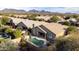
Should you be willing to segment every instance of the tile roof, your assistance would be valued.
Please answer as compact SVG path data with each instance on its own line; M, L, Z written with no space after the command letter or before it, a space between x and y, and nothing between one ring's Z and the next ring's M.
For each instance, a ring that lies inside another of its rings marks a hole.
M38 26L43 25L44 26L52 32L56 34L58 36L56 37L63 35L65 31L65 29L68 27L57 23L49 23L42 21L36 21L25 19L13 18L12 18L14 23L17 24L20 22L22 22L29 28L33 28L33 23L35 27Z

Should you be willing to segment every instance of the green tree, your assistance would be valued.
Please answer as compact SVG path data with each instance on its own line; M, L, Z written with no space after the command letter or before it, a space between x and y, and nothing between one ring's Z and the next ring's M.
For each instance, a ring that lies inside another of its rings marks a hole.
M8 23L9 18L5 16L3 16L1 20L1 23L4 25L6 25L7 21Z
M50 21L55 22L56 22L60 19L56 16L52 16L54 17L51 17Z

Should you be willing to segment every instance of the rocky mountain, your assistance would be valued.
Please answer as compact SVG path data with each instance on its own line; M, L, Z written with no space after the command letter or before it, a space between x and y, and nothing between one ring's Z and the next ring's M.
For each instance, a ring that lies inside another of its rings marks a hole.
M33 9L34 10L30 10L27 12L34 13L51 13L49 11L41 10L40 11Z
M0 10L0 13L26 13L26 11L25 10L21 10L13 9L2 9L4 10Z
M26 14L32 13L41 14L45 14L43 15L48 14L53 15L51 14L57 15L70 14L79 14L79 11L76 11L72 13L68 12L65 13L53 12L48 11L44 10L39 10L41 11L34 9L28 11L15 9L10 9L6 8L2 10L0 10L0 13L3 13L1 14L6 13L13 13L20 14L24 14L28 13Z

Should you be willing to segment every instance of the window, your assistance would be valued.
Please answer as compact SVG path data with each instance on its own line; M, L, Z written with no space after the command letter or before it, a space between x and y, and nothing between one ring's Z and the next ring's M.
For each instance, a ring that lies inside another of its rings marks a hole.
M52 37L52 33L48 32L47 35L47 36L50 40Z

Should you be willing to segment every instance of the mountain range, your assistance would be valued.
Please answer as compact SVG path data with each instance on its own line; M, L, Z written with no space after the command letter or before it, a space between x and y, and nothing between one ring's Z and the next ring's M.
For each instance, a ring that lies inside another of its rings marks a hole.
M4 10L0 10L0 13L26 13L26 11L25 10L21 10L13 9L2 9Z
M28 11L15 9L10 9L4 8L6 9L0 10L0 13L23 13L21 14L26 13L62 13L60 12L52 12L44 10L41 10L41 11L33 9ZM79 14L79 11L75 11L71 12L67 12L65 13L75 14Z

